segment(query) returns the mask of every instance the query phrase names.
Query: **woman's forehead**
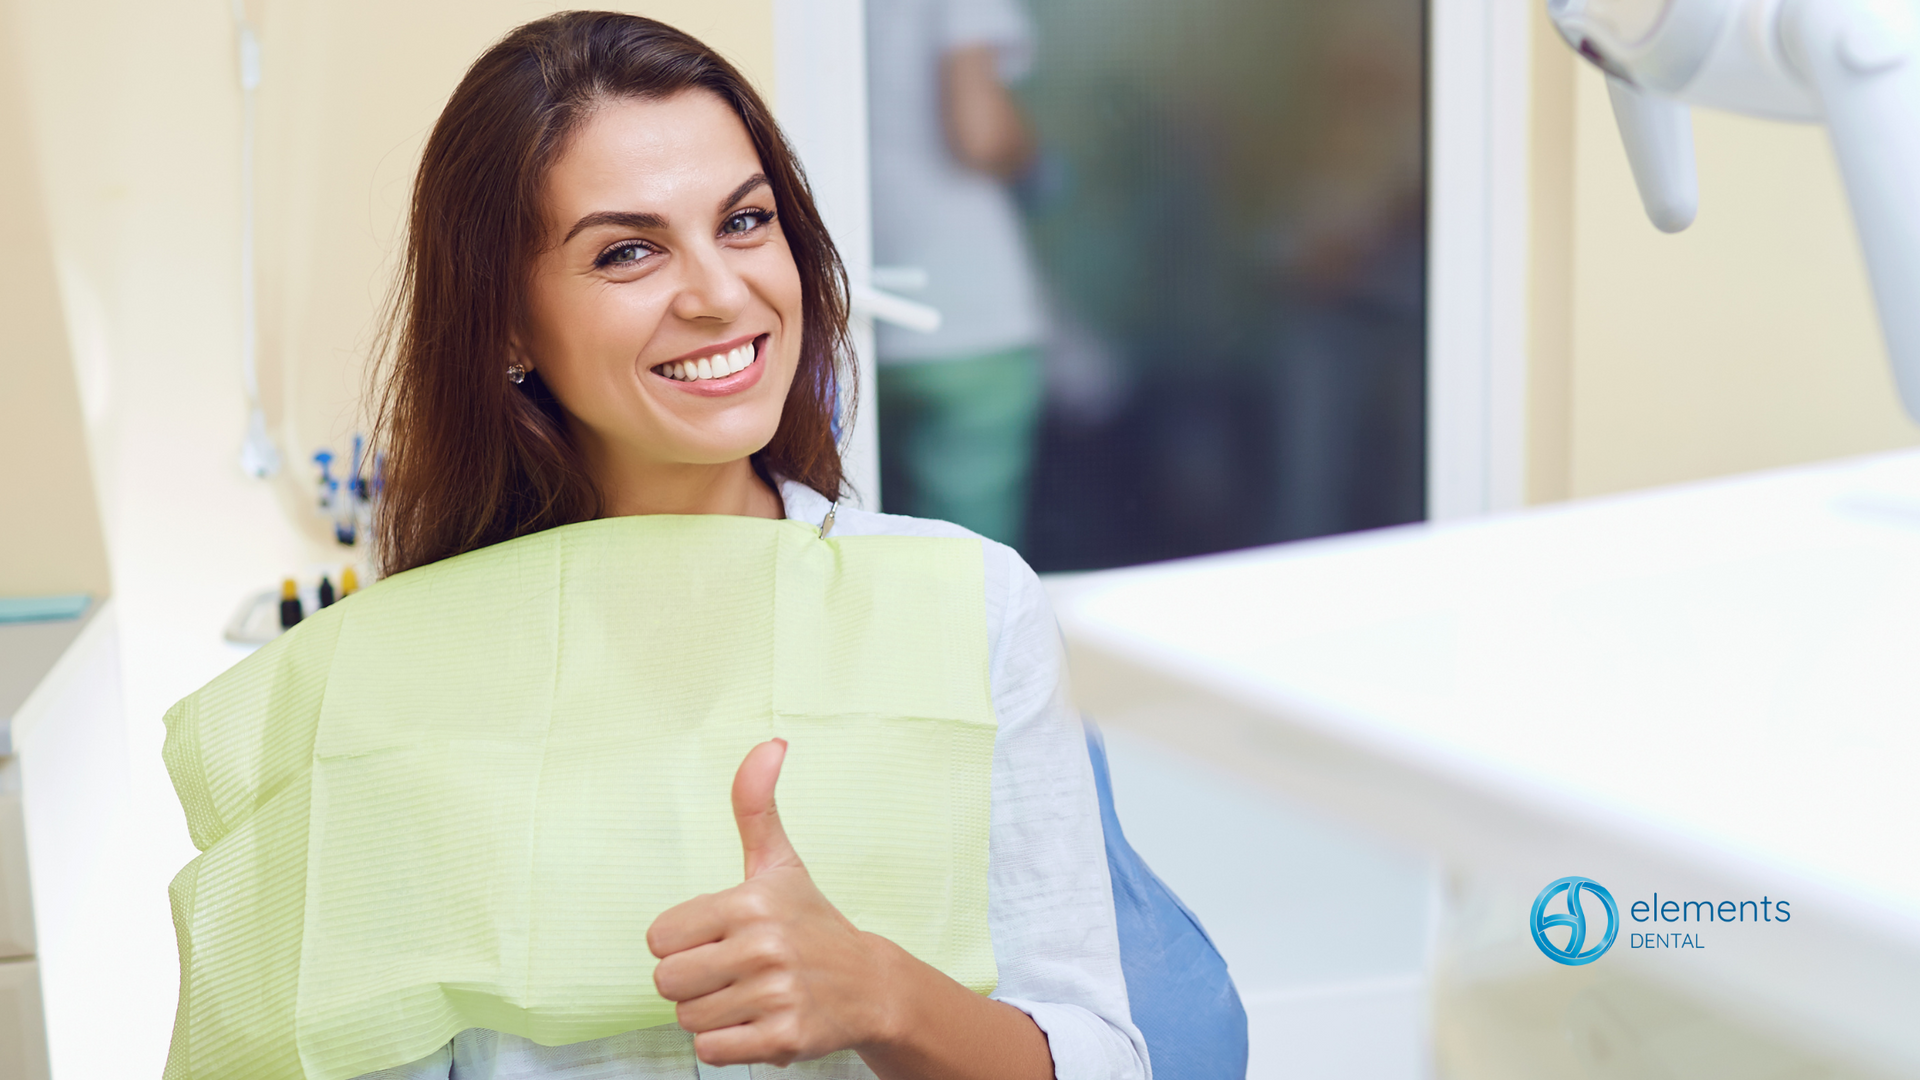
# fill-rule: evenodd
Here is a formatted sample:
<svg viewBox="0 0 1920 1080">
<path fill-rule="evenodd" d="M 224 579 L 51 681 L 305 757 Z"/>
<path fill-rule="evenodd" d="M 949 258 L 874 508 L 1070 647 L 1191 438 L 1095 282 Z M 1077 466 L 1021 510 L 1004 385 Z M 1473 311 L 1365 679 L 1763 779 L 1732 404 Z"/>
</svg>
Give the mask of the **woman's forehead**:
<svg viewBox="0 0 1920 1080">
<path fill-rule="evenodd" d="M 619 98 L 599 106 L 576 133 L 549 173 L 547 191 L 552 218 L 572 221 L 581 214 L 602 211 L 646 212 L 672 218 L 689 213 L 707 216 L 721 209 L 715 204 L 745 178 L 761 170 L 759 158 L 743 123 L 728 104 L 710 92 L 695 90 L 660 99 Z"/>
</svg>

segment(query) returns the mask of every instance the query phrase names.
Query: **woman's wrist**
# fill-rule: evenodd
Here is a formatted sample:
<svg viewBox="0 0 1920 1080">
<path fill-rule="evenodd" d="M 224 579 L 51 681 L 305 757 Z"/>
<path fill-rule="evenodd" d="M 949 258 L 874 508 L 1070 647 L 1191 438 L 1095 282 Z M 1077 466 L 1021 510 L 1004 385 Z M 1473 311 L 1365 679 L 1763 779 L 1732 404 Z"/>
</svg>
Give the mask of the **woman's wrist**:
<svg viewBox="0 0 1920 1080">
<path fill-rule="evenodd" d="M 891 940 L 879 935 L 862 931 L 861 936 L 872 960 L 873 979 L 870 985 L 866 1023 L 856 1050 L 884 1052 L 902 1047 L 912 1031 L 913 1002 L 921 988 L 924 964 Z"/>
<path fill-rule="evenodd" d="M 1048 1039 L 1028 1015 L 1013 1007 L 978 995 L 883 937 L 866 934 L 875 962 L 868 1037 L 854 1048 L 881 1080 L 1048 1080 L 1054 1075 Z"/>
</svg>

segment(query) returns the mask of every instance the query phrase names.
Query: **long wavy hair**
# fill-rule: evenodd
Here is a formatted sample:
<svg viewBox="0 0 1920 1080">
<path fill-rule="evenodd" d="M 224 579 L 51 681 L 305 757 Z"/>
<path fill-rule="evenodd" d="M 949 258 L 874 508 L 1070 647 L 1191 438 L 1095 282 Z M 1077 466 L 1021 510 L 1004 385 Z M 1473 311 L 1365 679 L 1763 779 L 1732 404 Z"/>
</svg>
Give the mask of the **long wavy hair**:
<svg viewBox="0 0 1920 1080">
<path fill-rule="evenodd" d="M 384 454 L 383 484 L 375 526 L 376 560 L 388 575 L 548 528 L 599 516 L 603 500 L 568 432 L 564 411 L 535 371 L 517 386 L 507 379 L 512 337 L 526 316 L 531 266 L 544 241 L 543 194 L 548 171 L 593 109 L 610 99 L 659 99 L 694 90 L 715 94 L 738 115 L 758 153 L 801 279 L 803 324 L 798 369 L 774 436 L 751 460 L 762 477 L 782 476 L 838 498 L 845 480 L 833 422 L 848 349 L 846 275 L 794 155 L 764 102 L 734 67 L 700 41 L 655 20 L 610 12 L 566 12 L 521 25 L 484 53 L 462 78 L 430 134 L 414 185 L 405 254 L 381 337 L 376 444 Z"/>
</svg>

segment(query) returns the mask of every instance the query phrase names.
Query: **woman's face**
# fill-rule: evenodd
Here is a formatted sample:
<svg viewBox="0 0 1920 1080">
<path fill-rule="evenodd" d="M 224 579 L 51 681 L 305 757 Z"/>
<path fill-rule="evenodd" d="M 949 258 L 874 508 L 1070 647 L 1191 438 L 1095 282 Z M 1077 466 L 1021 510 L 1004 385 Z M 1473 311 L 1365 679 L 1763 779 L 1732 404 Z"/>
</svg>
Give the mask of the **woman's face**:
<svg viewBox="0 0 1920 1080">
<path fill-rule="evenodd" d="M 596 470 L 722 464 L 743 459 L 771 441 L 796 370 L 802 331 L 802 286 L 761 163 L 741 121 L 720 98 L 693 90 L 662 100 L 615 100 L 602 105 L 579 130 L 546 178 L 545 207 L 549 239 L 533 267 L 523 363 L 537 370 L 569 415 L 573 436 Z"/>
</svg>

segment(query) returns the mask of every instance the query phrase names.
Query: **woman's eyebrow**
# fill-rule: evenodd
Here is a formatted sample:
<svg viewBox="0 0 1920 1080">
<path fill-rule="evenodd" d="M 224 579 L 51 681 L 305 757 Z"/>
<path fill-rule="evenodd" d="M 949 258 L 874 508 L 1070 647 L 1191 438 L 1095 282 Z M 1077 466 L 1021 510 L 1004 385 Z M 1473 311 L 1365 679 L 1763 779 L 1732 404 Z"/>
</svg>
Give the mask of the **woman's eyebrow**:
<svg viewBox="0 0 1920 1080">
<path fill-rule="evenodd" d="M 583 230 L 604 225 L 612 225 L 641 230 L 666 228 L 665 220 L 658 215 L 649 213 L 610 211 L 599 211 L 586 215 L 577 221 L 563 240 L 563 245 Z"/>
<path fill-rule="evenodd" d="M 574 224 L 561 243 L 568 242 L 585 229 L 601 226 L 610 225 L 640 230 L 666 228 L 665 220 L 657 214 L 638 212 L 598 211 L 584 216 Z M 756 188 L 770 183 L 764 173 L 756 173 L 734 189 L 720 204 L 720 211 L 725 212 Z"/>
<path fill-rule="evenodd" d="M 720 203 L 719 210 L 723 213 L 731 208 L 757 187 L 771 183 L 764 173 L 756 173 L 750 177 L 737 187 Z"/>
</svg>

